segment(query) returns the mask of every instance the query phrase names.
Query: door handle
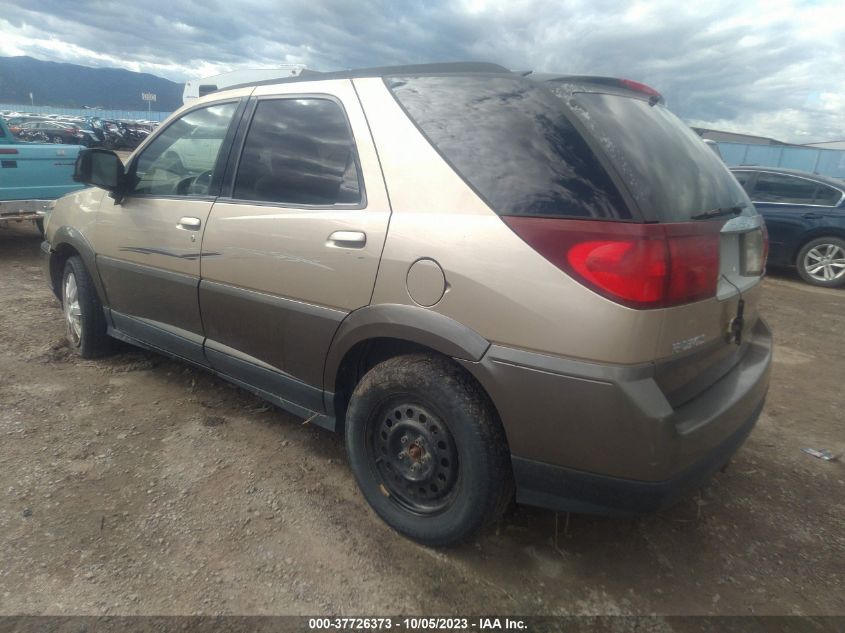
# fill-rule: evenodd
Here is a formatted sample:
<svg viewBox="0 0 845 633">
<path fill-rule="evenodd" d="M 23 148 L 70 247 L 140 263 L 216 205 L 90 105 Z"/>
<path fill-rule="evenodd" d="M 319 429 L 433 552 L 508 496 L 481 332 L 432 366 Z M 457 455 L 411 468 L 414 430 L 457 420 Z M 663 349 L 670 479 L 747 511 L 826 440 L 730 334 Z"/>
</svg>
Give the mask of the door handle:
<svg viewBox="0 0 845 633">
<path fill-rule="evenodd" d="M 350 248 L 363 248 L 366 244 L 366 234 L 359 231 L 334 231 L 328 238 L 327 246 L 333 247 Z"/>
<path fill-rule="evenodd" d="M 809 212 L 802 215 L 803 218 L 808 219 L 821 219 L 824 217 L 823 215 L 818 213 Z"/>
<path fill-rule="evenodd" d="M 201 221 L 199 218 L 191 217 L 183 217 L 179 219 L 177 224 L 177 228 L 188 230 L 198 230 L 201 226 Z"/>
</svg>

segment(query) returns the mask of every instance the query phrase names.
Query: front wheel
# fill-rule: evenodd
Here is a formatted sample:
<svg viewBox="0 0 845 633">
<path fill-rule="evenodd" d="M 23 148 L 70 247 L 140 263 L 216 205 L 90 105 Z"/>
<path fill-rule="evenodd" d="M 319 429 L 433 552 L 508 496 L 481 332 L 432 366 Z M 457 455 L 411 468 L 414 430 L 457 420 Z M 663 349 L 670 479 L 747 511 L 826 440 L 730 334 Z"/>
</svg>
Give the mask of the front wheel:
<svg viewBox="0 0 845 633">
<path fill-rule="evenodd" d="M 799 274 L 806 282 L 816 286 L 829 287 L 835 287 L 845 284 L 845 240 L 833 237 L 821 237 L 808 242 L 799 252 L 796 263 Z"/>
<path fill-rule="evenodd" d="M 509 452 L 501 424 L 490 402 L 479 386 L 460 368 L 445 357 L 421 354 L 389 358 L 366 373 L 353 392 L 346 418 L 346 444 L 351 467 L 364 496 L 380 517 L 397 531 L 424 545 L 451 545 L 467 539 L 502 513 L 513 495 L 513 488 Z"/>
<path fill-rule="evenodd" d="M 62 279 L 62 304 L 69 347 L 85 359 L 107 354 L 111 347 L 111 340 L 106 331 L 106 324 L 102 305 L 98 297 L 92 280 L 80 256 L 72 256 L 66 261 Z"/>
</svg>

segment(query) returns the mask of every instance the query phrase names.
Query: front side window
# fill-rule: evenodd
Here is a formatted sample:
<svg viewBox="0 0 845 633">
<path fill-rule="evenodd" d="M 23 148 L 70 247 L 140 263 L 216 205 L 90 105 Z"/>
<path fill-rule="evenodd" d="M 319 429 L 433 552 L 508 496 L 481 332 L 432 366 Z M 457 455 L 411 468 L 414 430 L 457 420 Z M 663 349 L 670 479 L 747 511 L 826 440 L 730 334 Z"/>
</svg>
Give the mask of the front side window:
<svg viewBox="0 0 845 633">
<path fill-rule="evenodd" d="M 815 204 L 816 183 L 812 181 L 785 175 L 768 173 L 760 173 L 755 184 L 753 196 L 753 201 L 783 203 L 799 205 Z"/>
<path fill-rule="evenodd" d="M 276 203 L 282 205 L 303 205 L 332 206 L 336 204 L 358 204 L 362 200 L 354 141 L 341 107 L 333 100 L 317 98 L 289 98 L 285 99 L 259 101 L 248 131 L 235 182 L 233 197 L 237 199 Z"/>
<path fill-rule="evenodd" d="M 202 197 L 210 195 L 212 175 L 221 147 L 237 107 L 237 103 L 225 103 L 191 111 L 167 127 L 141 154 L 135 164 L 132 182 L 129 193 L 173 196 Z"/>
<path fill-rule="evenodd" d="M 745 187 L 747 183 L 750 179 L 752 175 L 752 172 L 744 171 L 739 172 L 732 172 L 734 176 L 741 186 Z"/>
</svg>

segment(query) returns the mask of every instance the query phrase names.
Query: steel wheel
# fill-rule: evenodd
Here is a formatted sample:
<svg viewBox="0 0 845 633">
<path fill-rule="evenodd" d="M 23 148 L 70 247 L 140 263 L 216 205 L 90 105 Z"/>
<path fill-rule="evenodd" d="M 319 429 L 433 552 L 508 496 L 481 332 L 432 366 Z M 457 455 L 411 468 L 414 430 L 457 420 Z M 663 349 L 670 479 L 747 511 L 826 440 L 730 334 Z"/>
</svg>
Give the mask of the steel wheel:
<svg viewBox="0 0 845 633">
<path fill-rule="evenodd" d="M 448 507 L 454 498 L 458 476 L 458 454 L 454 439 L 447 426 L 429 410 L 417 404 L 401 401 L 385 404 L 379 416 L 373 418 L 367 433 L 369 454 L 372 465 L 379 475 L 391 499 L 402 508 L 416 514 L 426 515 L 439 513 Z"/>
<path fill-rule="evenodd" d="M 63 306 L 66 322 L 68 339 L 74 347 L 79 347 L 82 335 L 82 314 L 79 299 L 78 287 L 75 274 L 70 272 L 66 275 L 63 290 Z"/>
<path fill-rule="evenodd" d="M 500 423 L 484 392 L 461 368 L 445 357 L 420 352 L 388 358 L 368 370 L 355 386 L 349 401 L 344 430 L 350 466 L 365 499 L 379 516 L 394 529 L 420 543 L 437 546 L 454 544 L 463 541 L 500 516 L 513 496 L 513 484 L 509 448 Z"/>
<path fill-rule="evenodd" d="M 829 243 L 823 243 L 815 246 L 806 252 L 802 264 L 807 275 L 818 282 L 831 282 L 839 280 L 845 276 L 845 251 L 840 245 Z"/>
</svg>

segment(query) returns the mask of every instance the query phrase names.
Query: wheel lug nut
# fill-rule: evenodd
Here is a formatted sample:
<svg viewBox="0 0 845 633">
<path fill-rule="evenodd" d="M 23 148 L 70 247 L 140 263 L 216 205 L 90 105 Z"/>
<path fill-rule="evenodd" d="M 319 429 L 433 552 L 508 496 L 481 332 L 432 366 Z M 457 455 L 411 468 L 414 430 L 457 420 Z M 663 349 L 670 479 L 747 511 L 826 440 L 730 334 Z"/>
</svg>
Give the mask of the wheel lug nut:
<svg viewBox="0 0 845 633">
<path fill-rule="evenodd" d="M 407 454 L 403 451 L 398 453 L 398 458 L 399 460 L 403 460 L 406 458 Z"/>
<path fill-rule="evenodd" d="M 408 444 L 409 440 L 408 436 L 407 435 L 403 435 L 401 438 L 401 442 L 403 445 Z"/>
</svg>

